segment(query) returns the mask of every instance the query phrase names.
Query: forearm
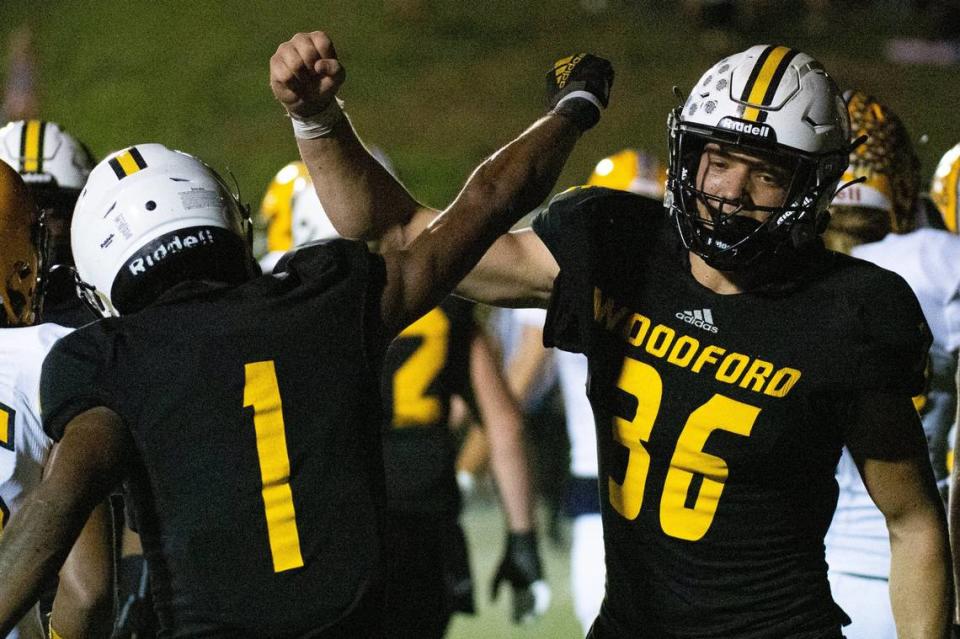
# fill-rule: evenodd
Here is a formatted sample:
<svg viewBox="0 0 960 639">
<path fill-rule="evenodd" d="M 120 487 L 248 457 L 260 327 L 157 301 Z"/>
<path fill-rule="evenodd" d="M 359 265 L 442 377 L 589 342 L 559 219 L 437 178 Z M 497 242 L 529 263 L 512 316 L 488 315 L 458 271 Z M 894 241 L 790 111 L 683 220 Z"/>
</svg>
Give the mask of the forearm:
<svg viewBox="0 0 960 639">
<path fill-rule="evenodd" d="M 947 536 L 942 517 L 932 510 L 889 521 L 891 549 L 890 595 L 898 635 L 901 639 L 946 638 L 950 636 L 949 624 L 952 614 L 952 584 Z"/>
<path fill-rule="evenodd" d="M 344 237 L 374 241 L 383 240 L 385 234 L 396 232 L 412 220 L 416 211 L 422 208 L 405 189 L 364 147 L 347 117 L 343 117 L 330 136 L 311 139 L 297 139 L 301 156 L 309 171 L 320 201 L 334 228 Z M 424 220 L 418 231 L 427 224 Z"/>
<path fill-rule="evenodd" d="M 0 538 L 0 637 L 6 635 L 38 598 L 42 586 L 55 574 L 67 555 L 73 540 L 81 529 L 84 519 L 70 514 L 72 507 L 63 494 L 59 495 L 41 483 L 28 497 Z"/>
<path fill-rule="evenodd" d="M 113 593 L 113 535 L 112 518 L 109 503 L 105 502 L 95 508 L 61 569 L 58 588 L 52 611 L 51 626 L 60 636 L 72 639 L 107 637 L 113 625 L 114 600 Z"/>
<path fill-rule="evenodd" d="M 534 528 L 533 511 L 533 494 L 527 452 L 524 444 L 522 415 L 514 397 L 510 392 L 492 349 L 484 333 L 478 333 L 472 342 L 470 355 L 471 379 L 481 419 L 485 429 L 490 452 L 490 463 L 510 531 L 516 533 L 530 532 Z"/>
<path fill-rule="evenodd" d="M 500 437 L 490 437 L 490 464 L 498 489 L 510 532 L 519 533 L 531 531 L 534 527 L 533 509 L 534 499 L 528 461 L 522 436 L 521 424 L 499 424 L 495 427 L 505 432 Z"/>
<path fill-rule="evenodd" d="M 438 304 L 447 291 L 451 290 L 479 260 L 495 240 L 506 232 L 527 212 L 533 209 L 547 196 L 580 135 L 580 131 L 571 120 L 559 115 L 548 115 L 535 123 L 520 136 L 478 167 L 451 206 L 411 243 L 400 265 L 400 287 L 407 293 L 397 300 L 404 306 L 397 309 L 387 309 L 401 326 Z"/>
</svg>

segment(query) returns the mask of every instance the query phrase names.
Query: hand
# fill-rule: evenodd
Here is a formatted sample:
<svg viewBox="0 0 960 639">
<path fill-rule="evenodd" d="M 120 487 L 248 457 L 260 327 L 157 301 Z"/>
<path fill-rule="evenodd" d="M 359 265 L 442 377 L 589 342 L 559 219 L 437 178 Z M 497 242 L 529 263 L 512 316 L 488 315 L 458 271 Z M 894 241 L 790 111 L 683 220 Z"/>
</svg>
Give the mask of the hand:
<svg viewBox="0 0 960 639">
<path fill-rule="evenodd" d="M 291 116 L 304 119 L 322 112 L 333 100 L 340 86 L 344 82 L 346 73 L 339 61 L 333 44 L 324 32 L 315 31 L 310 33 L 298 33 L 288 41 L 280 45 L 270 60 L 270 84 L 274 95 Z"/>
<path fill-rule="evenodd" d="M 527 623 L 544 614 L 550 605 L 550 589 L 544 580 L 534 532 L 529 533 L 509 533 L 506 550 L 492 584 L 491 596 L 495 601 L 502 581 L 509 582 L 513 590 L 513 598 L 512 619 L 514 623 Z"/>
<path fill-rule="evenodd" d="M 571 118 L 583 132 L 599 122 L 601 110 L 607 106 L 614 77 L 613 67 L 608 60 L 588 53 L 580 53 L 558 59 L 546 76 L 548 109 L 552 112 Z"/>
</svg>

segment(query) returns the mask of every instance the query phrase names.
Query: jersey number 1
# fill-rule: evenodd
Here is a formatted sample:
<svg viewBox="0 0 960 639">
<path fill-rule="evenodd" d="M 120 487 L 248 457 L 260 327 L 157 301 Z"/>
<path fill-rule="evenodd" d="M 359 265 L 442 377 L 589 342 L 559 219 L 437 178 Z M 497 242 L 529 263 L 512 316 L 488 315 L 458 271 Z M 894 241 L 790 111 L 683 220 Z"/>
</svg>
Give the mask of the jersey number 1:
<svg viewBox="0 0 960 639">
<path fill-rule="evenodd" d="M 262 491 L 269 541 L 275 573 L 303 566 L 293 500 L 290 485 L 290 464 L 286 443 L 281 401 L 274 363 L 270 360 L 245 364 L 244 406 L 253 408 L 257 448 L 262 484 Z"/>
<path fill-rule="evenodd" d="M 712 524 L 729 471 L 726 461 L 703 450 L 709 436 L 716 429 L 748 437 L 761 409 L 716 393 L 690 414 L 678 438 L 664 483 L 660 506 L 660 524 L 664 532 L 673 537 L 695 542 L 704 536 Z M 651 457 L 643 444 L 650 439 L 663 394 L 663 384 L 659 373 L 650 365 L 628 357 L 624 361 L 617 387 L 637 399 L 637 409 L 631 419 L 613 417 L 613 438 L 630 451 L 623 482 L 618 484 L 612 477 L 607 479 L 610 504 L 626 519 L 635 520 L 641 509 Z M 703 478 L 692 506 L 688 504 L 695 474 Z"/>
</svg>

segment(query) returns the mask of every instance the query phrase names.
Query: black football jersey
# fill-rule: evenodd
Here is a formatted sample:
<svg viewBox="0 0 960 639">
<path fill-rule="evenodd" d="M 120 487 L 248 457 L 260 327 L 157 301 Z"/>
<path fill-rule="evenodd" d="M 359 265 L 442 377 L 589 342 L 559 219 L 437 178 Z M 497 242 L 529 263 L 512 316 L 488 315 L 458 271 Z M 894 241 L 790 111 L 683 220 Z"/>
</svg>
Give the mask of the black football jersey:
<svg viewBox="0 0 960 639">
<path fill-rule="evenodd" d="M 369 254 L 363 244 L 341 240 L 297 251 L 283 273 L 260 277 L 237 287 L 196 281 L 179 285 L 141 312 L 88 325 L 60 341 L 45 362 L 41 386 L 44 428 L 57 440 L 72 417 L 93 406 L 106 406 L 118 414 L 132 435 L 139 457 L 128 483 L 152 581 L 153 599 L 166 637 L 306 637 L 344 617 L 377 580 L 380 570 L 384 486 L 380 440 L 379 366 L 386 346 L 378 307 L 386 273 L 381 257 Z"/>
<path fill-rule="evenodd" d="M 835 467 L 842 447 L 842 424 L 851 396 L 876 389 L 911 396 L 921 388 L 929 333 L 916 299 L 901 277 L 862 261 L 826 251 L 816 254 L 816 276 L 801 280 L 787 293 L 719 295 L 698 283 L 690 273 L 686 252 L 660 202 L 605 189 L 580 189 L 560 195 L 533 225 L 560 265 L 545 329 L 546 344 L 588 355 L 588 395 L 596 416 L 607 571 L 606 598 L 597 624 L 602 636 L 717 639 L 809 638 L 839 627 L 846 615 L 831 601 L 822 541 L 836 503 Z"/>
<path fill-rule="evenodd" d="M 459 493 L 455 478 L 456 447 L 448 425 L 451 395 L 467 396 L 469 387 L 469 352 L 474 329 L 473 304 L 457 297 L 448 297 L 442 304 L 405 329 L 391 344 L 385 356 L 382 380 L 382 395 L 384 402 L 384 453 L 388 506 L 399 511 L 456 515 L 459 508 Z"/>
</svg>

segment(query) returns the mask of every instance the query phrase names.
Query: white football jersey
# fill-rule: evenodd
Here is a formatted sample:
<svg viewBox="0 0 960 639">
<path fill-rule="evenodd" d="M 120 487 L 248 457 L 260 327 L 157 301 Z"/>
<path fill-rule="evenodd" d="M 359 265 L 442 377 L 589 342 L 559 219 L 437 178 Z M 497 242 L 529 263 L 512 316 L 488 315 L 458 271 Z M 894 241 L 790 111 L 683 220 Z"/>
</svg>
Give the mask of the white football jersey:
<svg viewBox="0 0 960 639">
<path fill-rule="evenodd" d="M 598 475 L 597 438 L 593 412 L 586 394 L 586 385 L 588 373 L 587 359 L 585 355 L 554 349 L 563 400 L 567 431 L 570 443 L 570 454 L 571 458 L 570 471 L 574 477 L 594 478 Z"/>
<path fill-rule="evenodd" d="M 43 467 L 50 453 L 52 442 L 42 430 L 39 402 L 39 384 L 42 362 L 54 343 L 72 330 L 55 324 L 43 324 L 32 327 L 0 329 L 0 512 L 0 533 L 12 514 L 18 510 L 26 494 L 40 482 Z M 35 606 L 8 637 L 19 639 L 43 639 L 44 635 L 38 611 Z"/>
<path fill-rule="evenodd" d="M 948 481 L 946 459 L 956 407 L 956 385 L 957 350 L 960 345 L 960 237 L 945 231 L 924 228 L 905 234 L 889 234 L 881 241 L 858 246 L 853 251 L 853 255 L 900 274 L 907 282 L 917 296 L 933 336 L 931 351 L 928 392 L 921 413 L 934 471 L 943 495 Z M 869 577 L 888 578 L 890 559 L 889 539 L 884 519 L 868 495 L 851 455 L 845 448 L 836 472 L 840 490 L 836 512 L 826 538 L 827 560 L 831 570 Z M 878 313 L 882 313 L 882 304 L 878 304 Z"/>
</svg>

